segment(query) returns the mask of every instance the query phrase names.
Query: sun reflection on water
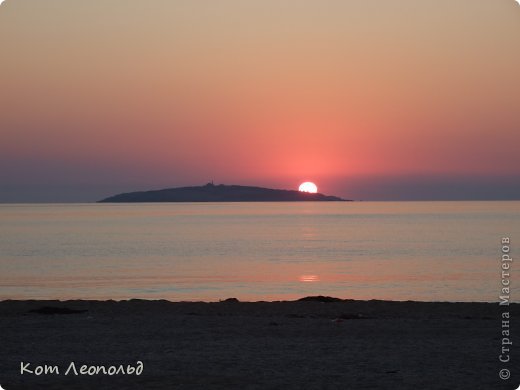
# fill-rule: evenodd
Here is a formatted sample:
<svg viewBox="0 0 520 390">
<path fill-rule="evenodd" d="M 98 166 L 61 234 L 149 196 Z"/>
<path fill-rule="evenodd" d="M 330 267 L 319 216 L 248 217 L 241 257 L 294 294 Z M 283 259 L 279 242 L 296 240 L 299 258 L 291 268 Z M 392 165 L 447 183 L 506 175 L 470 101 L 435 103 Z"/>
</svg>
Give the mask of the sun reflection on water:
<svg viewBox="0 0 520 390">
<path fill-rule="evenodd" d="M 318 275 L 302 275 L 299 277 L 299 281 L 302 282 L 317 282 L 320 280 Z"/>
</svg>

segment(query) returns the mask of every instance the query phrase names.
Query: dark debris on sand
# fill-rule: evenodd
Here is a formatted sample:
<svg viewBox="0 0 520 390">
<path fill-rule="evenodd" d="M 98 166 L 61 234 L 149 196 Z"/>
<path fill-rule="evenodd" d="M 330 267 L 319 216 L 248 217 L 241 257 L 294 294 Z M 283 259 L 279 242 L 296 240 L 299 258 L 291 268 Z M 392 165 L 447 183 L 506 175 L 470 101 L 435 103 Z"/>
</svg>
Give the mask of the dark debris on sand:
<svg viewBox="0 0 520 390">
<path fill-rule="evenodd" d="M 29 313 L 35 313 L 45 315 L 60 315 L 75 314 L 79 314 L 87 312 L 87 310 L 80 310 L 72 309 L 64 307 L 52 307 L 47 306 L 36 309 L 29 310 Z"/>
<path fill-rule="evenodd" d="M 342 299 L 328 296 L 323 296 L 319 295 L 321 296 L 309 296 L 298 299 L 298 301 L 305 302 L 303 301 L 310 302 L 326 302 L 324 303 L 333 302 L 340 302 L 344 301 Z"/>
</svg>

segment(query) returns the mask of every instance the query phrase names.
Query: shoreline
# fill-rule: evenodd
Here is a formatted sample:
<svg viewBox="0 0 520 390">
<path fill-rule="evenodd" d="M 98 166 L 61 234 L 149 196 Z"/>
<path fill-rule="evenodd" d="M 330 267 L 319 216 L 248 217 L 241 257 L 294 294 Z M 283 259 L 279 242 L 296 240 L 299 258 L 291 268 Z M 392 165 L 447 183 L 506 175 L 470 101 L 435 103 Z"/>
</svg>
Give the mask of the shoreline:
<svg viewBox="0 0 520 390">
<path fill-rule="evenodd" d="M 500 301 L 455 301 L 431 300 L 427 301 L 419 300 L 412 300 L 373 299 L 365 299 L 343 298 L 319 295 L 317 296 L 304 296 L 300 298 L 292 299 L 268 300 L 242 300 L 236 297 L 222 298 L 215 300 L 173 300 L 162 298 L 124 298 L 120 299 L 108 298 L 62 298 L 12 298 L 0 299 L 0 305 L 5 303 L 14 302 L 52 302 L 61 304 L 66 303 L 82 303 L 86 302 L 97 303 L 109 302 L 113 303 L 136 302 L 148 302 L 153 303 L 157 302 L 174 304 L 193 303 L 202 303 L 206 304 L 223 303 L 243 303 L 247 304 L 260 303 L 271 303 L 275 304 L 282 303 L 309 302 L 331 303 L 334 302 L 338 303 L 342 302 L 375 303 L 375 302 L 392 304 L 403 303 L 426 304 L 485 304 L 498 305 Z M 509 304 L 516 305 L 520 304 L 520 301 L 515 301 L 511 300 Z"/>
</svg>

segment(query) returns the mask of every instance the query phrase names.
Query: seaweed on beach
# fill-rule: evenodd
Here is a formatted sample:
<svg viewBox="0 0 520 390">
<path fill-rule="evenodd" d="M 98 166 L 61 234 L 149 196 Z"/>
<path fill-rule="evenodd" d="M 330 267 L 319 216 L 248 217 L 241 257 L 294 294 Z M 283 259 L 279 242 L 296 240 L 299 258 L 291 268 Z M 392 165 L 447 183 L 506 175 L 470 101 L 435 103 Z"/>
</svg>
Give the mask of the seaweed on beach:
<svg viewBox="0 0 520 390">
<path fill-rule="evenodd" d="M 72 309 L 64 307 L 52 307 L 47 306 L 36 309 L 31 310 L 28 312 L 33 313 L 35 313 L 45 315 L 53 315 L 60 314 L 58 315 L 77 314 L 87 312 L 87 310 L 82 310 Z"/>
</svg>

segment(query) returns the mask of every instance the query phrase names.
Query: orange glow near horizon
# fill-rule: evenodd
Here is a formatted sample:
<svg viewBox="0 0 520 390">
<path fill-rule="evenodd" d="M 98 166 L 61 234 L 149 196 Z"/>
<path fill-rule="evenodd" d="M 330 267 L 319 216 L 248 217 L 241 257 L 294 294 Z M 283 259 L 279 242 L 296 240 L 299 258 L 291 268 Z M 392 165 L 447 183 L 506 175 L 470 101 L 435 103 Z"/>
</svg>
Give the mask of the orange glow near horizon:
<svg viewBox="0 0 520 390">
<path fill-rule="evenodd" d="M 289 186 L 305 174 L 320 182 L 321 191 L 349 197 L 345 184 L 353 177 L 392 176 L 520 175 L 520 121 L 517 104 L 520 99 L 520 11 L 514 2 L 463 0 L 455 2 L 419 2 L 415 0 L 370 1 L 362 0 L 321 2 L 293 0 L 202 2 L 177 1 L 73 2 L 63 0 L 40 2 L 4 2 L 0 11 L 0 51 L 3 55 L 0 81 L 0 176 L 6 193 L 30 192 L 44 185 L 62 194 L 64 186 L 77 193 L 96 186 L 109 195 L 111 191 L 205 183 L 208 177 L 226 183 Z"/>
</svg>

